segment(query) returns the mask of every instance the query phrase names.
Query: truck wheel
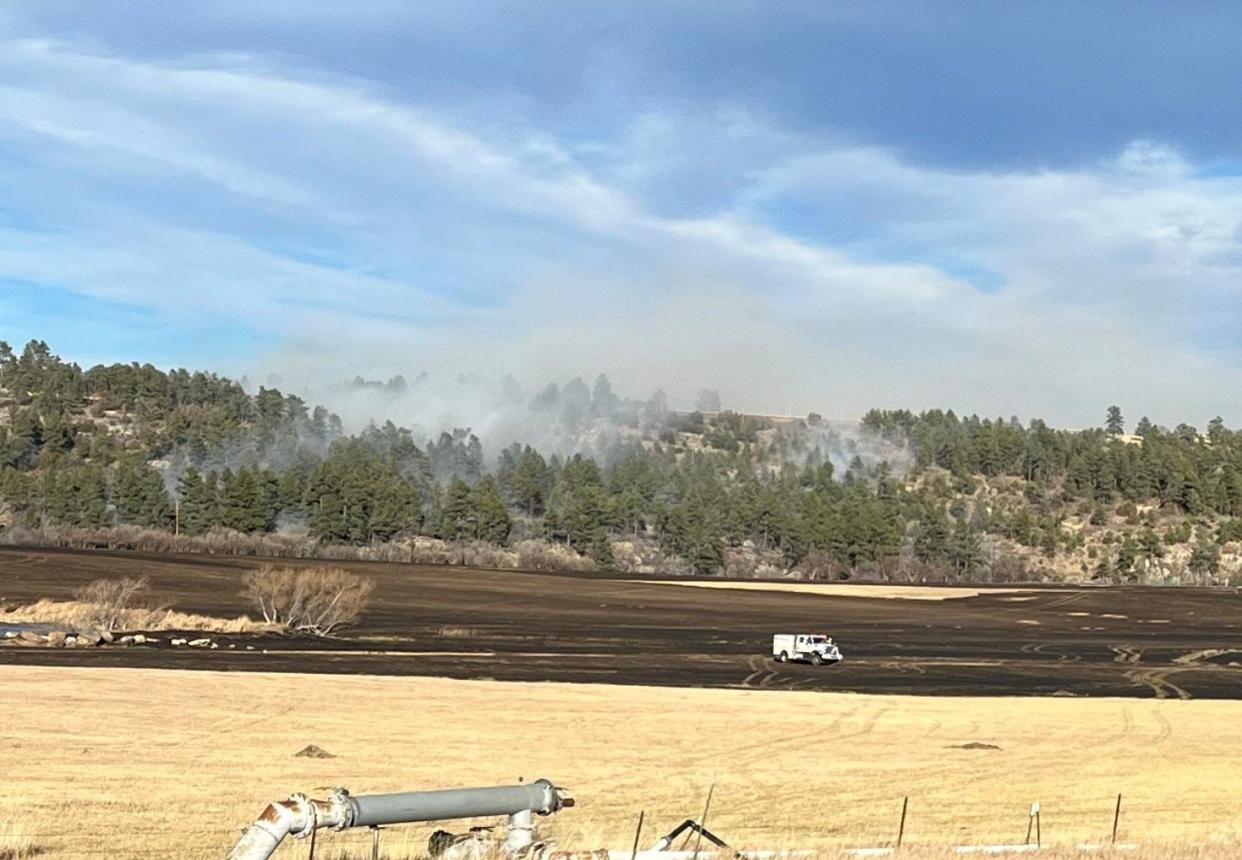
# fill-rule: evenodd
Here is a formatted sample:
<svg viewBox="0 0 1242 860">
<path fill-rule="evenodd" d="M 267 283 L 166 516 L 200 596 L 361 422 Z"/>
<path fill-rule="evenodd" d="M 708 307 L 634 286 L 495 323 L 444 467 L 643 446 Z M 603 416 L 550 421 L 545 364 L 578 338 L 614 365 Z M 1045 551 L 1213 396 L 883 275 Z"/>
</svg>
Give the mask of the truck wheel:
<svg viewBox="0 0 1242 860">
<path fill-rule="evenodd" d="M 814 653 L 811 657 L 811 663 L 816 666 L 821 666 L 823 661 L 820 654 Z"/>
<path fill-rule="evenodd" d="M 784 663 L 788 662 L 788 655 L 785 651 L 781 651 L 778 657 L 778 662 Z"/>
</svg>

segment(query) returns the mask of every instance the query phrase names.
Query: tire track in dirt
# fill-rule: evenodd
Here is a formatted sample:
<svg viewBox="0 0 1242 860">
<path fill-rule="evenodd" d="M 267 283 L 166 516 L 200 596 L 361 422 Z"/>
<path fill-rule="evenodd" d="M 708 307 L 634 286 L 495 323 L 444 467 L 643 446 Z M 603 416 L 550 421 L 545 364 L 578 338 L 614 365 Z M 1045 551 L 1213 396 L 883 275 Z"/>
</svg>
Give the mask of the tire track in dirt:
<svg viewBox="0 0 1242 860">
<path fill-rule="evenodd" d="M 1168 720 L 1161 711 L 1158 705 L 1153 711 L 1153 716 L 1160 727 L 1158 735 L 1149 742 L 1158 745 L 1165 742 L 1172 736 L 1172 726 Z"/>
<path fill-rule="evenodd" d="M 1149 669 L 1147 670 L 1129 670 L 1123 675 L 1136 686 L 1144 686 L 1151 690 L 1157 699 L 1166 699 L 1171 697 L 1189 701 L 1192 697 L 1188 691 L 1168 680 L 1168 676 L 1177 672 L 1177 669 Z"/>
<path fill-rule="evenodd" d="M 1082 656 L 1078 654 L 1072 654 L 1061 651 L 1048 652 L 1047 649 L 1051 643 L 1027 643 L 1018 650 L 1022 653 L 1054 658 L 1057 663 L 1076 663 L 1082 661 Z"/>
<path fill-rule="evenodd" d="M 1106 738 L 1101 743 L 1105 745 L 1120 743 L 1129 738 L 1134 733 L 1134 720 L 1131 707 L 1127 704 L 1122 711 L 1122 724 L 1120 729 L 1117 733 Z"/>
<path fill-rule="evenodd" d="M 1077 591 L 1062 597 L 1053 598 L 1038 608 L 1043 609 L 1055 609 L 1064 607 L 1079 602 L 1087 597 L 1090 592 L 1084 591 Z"/>
</svg>

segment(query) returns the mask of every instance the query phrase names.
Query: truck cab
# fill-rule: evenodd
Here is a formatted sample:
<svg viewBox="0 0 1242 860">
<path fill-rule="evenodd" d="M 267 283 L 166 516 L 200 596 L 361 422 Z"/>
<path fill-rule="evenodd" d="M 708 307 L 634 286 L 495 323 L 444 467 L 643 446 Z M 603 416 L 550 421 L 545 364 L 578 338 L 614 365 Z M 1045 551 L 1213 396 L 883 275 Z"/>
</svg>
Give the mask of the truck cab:
<svg viewBox="0 0 1242 860">
<path fill-rule="evenodd" d="M 772 640 L 772 655 L 780 662 L 799 661 L 819 665 L 827 663 L 834 664 L 840 662 L 843 658 L 839 649 L 831 637 L 823 634 L 775 634 Z"/>
</svg>

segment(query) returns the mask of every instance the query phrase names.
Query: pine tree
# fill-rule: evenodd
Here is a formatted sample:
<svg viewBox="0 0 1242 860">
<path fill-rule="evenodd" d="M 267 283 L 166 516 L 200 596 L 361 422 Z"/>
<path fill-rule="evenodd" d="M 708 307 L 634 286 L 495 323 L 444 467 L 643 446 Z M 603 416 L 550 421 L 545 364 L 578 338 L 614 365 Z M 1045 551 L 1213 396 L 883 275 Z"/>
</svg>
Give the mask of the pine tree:
<svg viewBox="0 0 1242 860">
<path fill-rule="evenodd" d="M 217 479 L 214 473 L 204 477 L 192 466 L 184 473 L 179 486 L 180 508 L 180 528 L 183 533 L 193 536 L 205 534 L 213 527 L 219 524 L 217 489 Z"/>
<path fill-rule="evenodd" d="M 1121 410 L 1119 406 L 1114 405 L 1107 408 L 1105 427 L 1106 432 L 1110 435 L 1122 435 L 1125 431 L 1124 422 Z"/>
<path fill-rule="evenodd" d="M 605 532 L 601 529 L 593 536 L 589 546 L 588 555 L 595 563 L 598 570 L 605 571 L 615 570 L 616 560 L 614 552 Z"/>
<path fill-rule="evenodd" d="M 475 511 L 478 538 L 495 544 L 503 544 L 507 541 L 511 528 L 511 522 L 495 481 L 489 477 L 480 482 L 471 492 L 471 501 Z"/>
<path fill-rule="evenodd" d="M 968 578 L 977 570 L 982 561 L 982 550 L 980 537 L 977 531 L 967 523 L 958 523 L 954 528 L 950 538 L 947 555 L 949 561 L 960 578 Z"/>
<path fill-rule="evenodd" d="M 143 462 L 130 460 L 118 465 L 112 488 L 112 498 L 120 523 L 166 529 L 171 523 L 172 513 L 163 480 L 159 473 Z"/>
<path fill-rule="evenodd" d="M 924 562 L 943 560 L 948 556 L 949 536 L 948 523 L 940 511 L 925 511 L 917 523 L 914 538 L 913 549 L 915 557 Z"/>
<path fill-rule="evenodd" d="M 452 481 L 445 495 L 440 521 L 440 537 L 450 541 L 477 538 L 478 519 L 470 488 L 464 481 L 459 478 Z"/>
</svg>

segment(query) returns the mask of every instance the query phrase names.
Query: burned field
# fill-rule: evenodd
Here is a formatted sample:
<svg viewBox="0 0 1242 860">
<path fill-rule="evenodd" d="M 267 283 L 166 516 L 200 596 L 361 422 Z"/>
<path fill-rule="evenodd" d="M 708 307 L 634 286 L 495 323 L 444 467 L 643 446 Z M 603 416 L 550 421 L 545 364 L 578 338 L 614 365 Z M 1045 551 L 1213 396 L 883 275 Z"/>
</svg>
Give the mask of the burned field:
<svg viewBox="0 0 1242 860">
<path fill-rule="evenodd" d="M 941 695 L 1046 695 L 1181 698 L 1242 698 L 1242 596 L 1232 590 L 1127 587 L 947 592 L 948 599 L 864 596 L 855 587 L 844 593 L 708 587 L 587 575 L 348 563 L 342 566 L 372 576 L 376 587 L 362 621 L 336 638 L 213 634 L 214 650 L 173 648 L 169 630 L 143 646 L 62 650 L 0 646 L 0 663 L 425 676 L 476 679 Z M 67 599 L 83 584 L 103 577 L 148 576 L 155 600 L 184 612 L 230 618 L 250 610 L 240 595 L 240 577 L 257 564 L 253 559 L 149 556 L 117 553 L 0 549 L 0 598 L 7 607 L 44 598 Z M 824 631 L 840 642 L 846 661 L 833 668 L 777 663 L 769 657 L 773 632 Z"/>
</svg>

